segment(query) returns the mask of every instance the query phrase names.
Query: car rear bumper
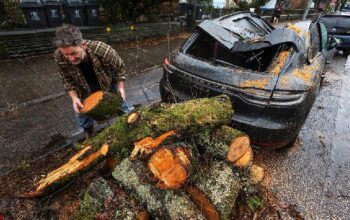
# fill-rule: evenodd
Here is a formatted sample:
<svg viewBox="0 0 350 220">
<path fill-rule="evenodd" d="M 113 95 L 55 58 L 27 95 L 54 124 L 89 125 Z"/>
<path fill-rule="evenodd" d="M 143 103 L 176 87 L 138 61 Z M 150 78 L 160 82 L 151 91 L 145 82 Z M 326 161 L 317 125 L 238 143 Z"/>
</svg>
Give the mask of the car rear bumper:
<svg viewBox="0 0 350 220">
<path fill-rule="evenodd" d="M 236 111 L 232 120 L 232 126 L 248 134 L 251 138 L 252 142 L 261 147 L 269 149 L 275 149 L 283 147 L 295 139 L 299 132 L 311 108 L 308 104 L 314 102 L 306 99 L 304 103 L 300 103 L 296 106 L 290 108 L 286 107 L 278 109 L 271 107 L 266 107 L 264 111 L 256 117 L 252 115 L 248 115 L 248 111 Z M 162 101 L 167 102 L 180 102 L 194 98 L 183 91 L 172 87 L 167 80 L 166 73 L 167 75 L 166 68 L 164 74 L 160 82 L 160 92 Z M 317 97 L 312 95 L 305 98 L 307 99 L 313 98 Z M 233 99 L 234 99 L 232 94 L 228 94 Z M 294 118 L 289 116 L 294 115 Z"/>
</svg>

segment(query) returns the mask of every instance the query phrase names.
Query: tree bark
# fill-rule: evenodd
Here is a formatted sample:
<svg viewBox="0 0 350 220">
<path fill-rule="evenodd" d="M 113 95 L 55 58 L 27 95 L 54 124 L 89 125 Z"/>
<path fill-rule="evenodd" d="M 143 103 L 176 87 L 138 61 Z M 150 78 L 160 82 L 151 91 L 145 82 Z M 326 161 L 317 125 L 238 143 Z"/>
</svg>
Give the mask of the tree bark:
<svg viewBox="0 0 350 220">
<path fill-rule="evenodd" d="M 140 110 L 137 114 L 135 120 L 128 120 L 128 115 L 121 116 L 113 125 L 107 128 L 97 135 L 85 141 L 81 147 L 86 150 L 85 145 L 99 156 L 82 160 L 79 157 L 79 161 L 76 155 L 66 164 L 48 174 L 47 177 L 41 180 L 34 193 L 26 194 L 28 196 L 39 196 L 45 193 L 46 189 L 63 181 L 63 182 L 80 174 L 82 170 L 100 161 L 101 156 L 104 157 L 107 153 L 112 157 L 114 161 L 122 161 L 123 158 L 129 157 L 133 144 L 135 148 L 132 154 L 135 158 L 139 152 L 148 153 L 152 153 L 154 149 L 160 145 L 164 140 L 170 136 L 178 135 L 189 136 L 196 133 L 205 128 L 212 128 L 229 123 L 233 114 L 231 103 L 227 96 L 218 96 L 218 97 L 198 99 L 172 105 L 168 104 L 154 105 Z M 102 146 L 107 146 L 107 150 L 102 154 L 98 149 Z M 77 155 L 86 151 L 82 150 Z M 112 160 L 111 164 L 115 164 Z M 183 181 L 188 180 L 184 178 Z"/>
<path fill-rule="evenodd" d="M 119 165 L 117 165 L 112 175 L 118 182 L 132 193 L 136 194 L 136 196 L 141 204 L 145 205 L 152 216 L 153 217 L 157 217 L 161 219 L 206 219 L 190 200 L 186 194 L 181 190 L 164 190 L 158 189 L 154 186 L 151 175 L 149 177 L 149 172 L 144 164 L 140 160 L 132 161 L 126 157 Z"/>
<path fill-rule="evenodd" d="M 197 135 L 193 137 L 193 142 L 197 144 L 208 156 L 228 161 L 233 165 L 237 167 L 247 167 L 252 160 L 252 150 L 250 144 L 250 140 L 248 136 L 244 133 L 238 130 L 228 126 L 224 125 L 216 129 L 208 129 L 204 130 Z"/>
<path fill-rule="evenodd" d="M 133 121 L 132 123 L 128 123 L 128 115 L 121 116 L 115 123 L 98 134 L 94 137 L 90 138 L 83 142 L 82 146 L 87 146 L 92 145 L 95 149 L 106 143 L 110 146 L 110 153 L 116 155 L 121 159 L 129 156 L 131 150 L 131 146 L 136 142 L 145 138 L 154 138 L 170 131 L 174 130 L 178 136 L 190 136 L 195 134 L 204 129 L 211 129 L 223 125 L 229 124 L 233 114 L 232 105 L 228 96 L 222 95 L 216 97 L 191 100 L 182 103 L 174 104 L 160 104 L 146 107 L 138 111 L 138 119 Z"/>
<path fill-rule="evenodd" d="M 232 167 L 228 163 L 220 161 L 213 160 L 208 162 L 208 164 L 202 163 L 197 173 L 192 177 L 191 176 L 193 186 L 194 186 L 206 195 L 208 199 L 214 206 L 220 215 L 220 219 L 230 219 L 231 212 L 234 204 L 242 188 L 239 177 L 232 172 Z M 212 209 L 206 207 L 201 210 Z"/>
</svg>

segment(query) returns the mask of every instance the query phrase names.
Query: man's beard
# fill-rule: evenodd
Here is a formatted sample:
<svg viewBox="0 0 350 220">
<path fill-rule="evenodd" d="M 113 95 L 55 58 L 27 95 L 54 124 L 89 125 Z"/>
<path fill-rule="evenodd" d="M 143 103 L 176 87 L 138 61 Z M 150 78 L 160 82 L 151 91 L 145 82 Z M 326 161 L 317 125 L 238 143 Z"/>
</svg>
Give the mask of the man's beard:
<svg viewBox="0 0 350 220">
<path fill-rule="evenodd" d="M 71 64 L 77 65 L 81 63 L 82 59 L 83 58 L 76 58 L 76 60 L 70 62 L 73 63 Z"/>
<path fill-rule="evenodd" d="M 86 53 L 84 50 L 82 53 L 82 56 L 78 58 L 77 58 L 73 61 L 70 62 L 75 65 L 79 65 L 85 58 L 86 57 Z"/>
</svg>

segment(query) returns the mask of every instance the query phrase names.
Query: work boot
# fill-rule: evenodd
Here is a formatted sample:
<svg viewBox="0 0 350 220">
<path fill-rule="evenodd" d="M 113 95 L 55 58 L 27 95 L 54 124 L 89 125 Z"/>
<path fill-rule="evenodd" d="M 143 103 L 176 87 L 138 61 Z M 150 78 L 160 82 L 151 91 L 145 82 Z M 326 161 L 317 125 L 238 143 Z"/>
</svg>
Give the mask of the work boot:
<svg viewBox="0 0 350 220">
<path fill-rule="evenodd" d="M 95 135 L 95 131 L 94 126 L 89 126 L 91 127 L 85 128 L 84 129 L 85 138 L 89 138 Z"/>
</svg>

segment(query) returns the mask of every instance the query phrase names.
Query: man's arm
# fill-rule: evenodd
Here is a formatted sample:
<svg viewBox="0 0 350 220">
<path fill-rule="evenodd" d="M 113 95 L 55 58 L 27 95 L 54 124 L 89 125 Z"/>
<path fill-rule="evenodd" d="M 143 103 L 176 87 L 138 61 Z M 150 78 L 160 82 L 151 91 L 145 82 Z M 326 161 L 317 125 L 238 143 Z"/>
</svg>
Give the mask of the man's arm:
<svg viewBox="0 0 350 220">
<path fill-rule="evenodd" d="M 108 51 L 108 53 L 103 53 L 104 55 L 105 62 L 109 63 L 114 72 L 115 73 L 111 76 L 113 77 L 113 81 L 116 83 L 117 89 L 123 99 L 125 99 L 126 96 L 125 91 L 125 82 L 124 84 L 125 78 L 125 66 L 123 61 L 116 51 L 110 46 L 102 42 L 99 42 L 101 48 L 105 49 L 104 50 L 104 51 Z"/>
<path fill-rule="evenodd" d="M 65 67 L 63 67 L 62 63 L 64 63 L 58 51 L 56 50 L 54 54 L 55 60 L 55 61 L 58 65 L 59 69 L 59 74 L 63 83 L 64 88 L 71 98 L 73 103 L 73 107 L 76 112 L 79 113 L 81 108 L 83 107 L 83 106 L 77 94 L 76 89 L 77 89 L 74 83 L 74 81 L 72 77 L 69 72 L 69 70 Z"/>
<path fill-rule="evenodd" d="M 81 101 L 78 96 L 76 91 L 72 90 L 70 91 L 68 91 L 68 93 L 72 100 L 74 110 L 76 111 L 74 112 L 80 113 L 80 109 L 83 108 L 83 103 L 82 105 Z"/>
<path fill-rule="evenodd" d="M 123 100 L 125 100 L 126 96 L 125 91 L 125 85 L 124 81 L 118 81 L 116 86 L 117 86 L 118 91 L 120 94 Z"/>
</svg>

